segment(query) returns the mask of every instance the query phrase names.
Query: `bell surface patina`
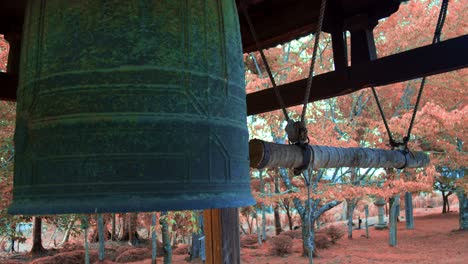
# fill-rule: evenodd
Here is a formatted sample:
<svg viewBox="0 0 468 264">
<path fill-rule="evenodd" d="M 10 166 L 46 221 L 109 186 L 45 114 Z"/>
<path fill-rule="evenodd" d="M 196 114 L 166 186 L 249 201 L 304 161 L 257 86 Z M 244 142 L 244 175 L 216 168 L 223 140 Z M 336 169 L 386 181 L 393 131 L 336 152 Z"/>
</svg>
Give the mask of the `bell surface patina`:
<svg viewBox="0 0 468 264">
<path fill-rule="evenodd" d="M 254 202 L 250 190 L 244 73 L 242 52 L 237 11 L 233 0 L 176 1 L 139 0 L 113 1 L 84 0 L 76 1 L 50 0 L 30 0 L 27 7 L 23 35 L 15 139 L 14 201 L 8 212 L 16 214 L 42 214 L 75 213 L 156 211 L 247 206 Z"/>
</svg>

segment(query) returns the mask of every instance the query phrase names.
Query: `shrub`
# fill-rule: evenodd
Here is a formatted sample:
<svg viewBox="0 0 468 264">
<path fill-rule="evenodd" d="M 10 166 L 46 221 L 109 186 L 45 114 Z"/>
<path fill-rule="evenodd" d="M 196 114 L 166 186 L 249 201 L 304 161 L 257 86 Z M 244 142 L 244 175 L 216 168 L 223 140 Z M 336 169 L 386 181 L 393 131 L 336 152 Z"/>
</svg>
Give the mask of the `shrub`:
<svg viewBox="0 0 468 264">
<path fill-rule="evenodd" d="M 332 243 L 331 239 L 325 234 L 323 233 L 317 233 L 315 236 L 315 248 L 318 249 L 326 249 L 330 247 Z"/>
<path fill-rule="evenodd" d="M 335 244 L 337 241 L 343 237 L 345 233 L 343 229 L 335 225 L 331 225 L 327 227 L 322 231 L 329 237 L 331 243 Z"/>
<path fill-rule="evenodd" d="M 292 253 L 292 248 L 293 244 L 292 239 L 290 236 L 280 234 L 279 236 L 272 237 L 269 241 L 269 250 L 270 254 L 278 256 L 283 256 Z"/>
<path fill-rule="evenodd" d="M 291 237 L 293 239 L 302 239 L 302 232 L 299 228 L 298 230 L 291 230 L 282 232 L 281 235 L 285 235 Z"/>
<path fill-rule="evenodd" d="M 257 234 L 251 234 L 247 235 L 241 236 L 240 241 L 240 246 L 244 248 L 255 244 L 258 243 L 258 238 Z"/>
</svg>

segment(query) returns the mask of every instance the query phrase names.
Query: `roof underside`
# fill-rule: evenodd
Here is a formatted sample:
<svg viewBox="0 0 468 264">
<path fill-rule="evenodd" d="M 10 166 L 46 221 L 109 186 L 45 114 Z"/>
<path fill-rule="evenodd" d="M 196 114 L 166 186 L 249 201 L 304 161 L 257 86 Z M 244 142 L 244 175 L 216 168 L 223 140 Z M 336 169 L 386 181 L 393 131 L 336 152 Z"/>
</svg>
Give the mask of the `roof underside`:
<svg viewBox="0 0 468 264">
<path fill-rule="evenodd" d="M 245 6 L 257 33 L 262 46 L 265 48 L 270 47 L 290 41 L 309 34 L 315 32 L 316 24 L 318 19 L 321 0 L 236 0 L 238 7 L 244 52 L 250 52 L 255 50 L 255 45 L 247 25 L 244 16 L 240 13 L 242 3 Z M 346 29 L 346 22 L 357 15 L 365 14 L 370 20 L 376 20 L 387 17 L 398 10 L 400 0 L 387 0 L 383 1 L 369 0 L 328 0 L 328 4 L 324 24 L 324 31 L 329 32 L 334 29 Z M 4 34 L 10 32 L 21 32 L 22 25 L 24 17 L 24 12 L 27 0 L 16 0 L 14 1 L 0 1 L 0 8 L 1 12 L 0 21 L 0 34 Z"/>
<path fill-rule="evenodd" d="M 319 16 L 321 0 L 235 0 L 238 4 L 240 21 L 244 52 L 248 52 L 256 50 L 255 45 L 245 19 L 242 13 L 241 3 L 244 4 L 263 48 L 272 47 L 315 32 Z M 364 15 L 369 21 L 376 21 L 389 16 L 398 10 L 400 4 L 400 0 L 387 0 L 383 1 L 369 0 L 328 0 L 324 22 L 322 30 L 327 32 L 348 30 L 353 20 L 358 16 Z"/>
<path fill-rule="evenodd" d="M 367 87 L 385 85 L 460 69 L 468 66 L 468 53 L 464 52 L 468 44 L 468 34 L 438 43 L 381 58 L 377 58 L 372 30 L 379 20 L 395 13 L 403 0 L 328 0 L 322 30 L 331 34 L 333 50 L 334 71 L 315 76 L 309 102 L 351 93 Z M 246 21 L 243 10 L 247 13 L 251 20 L 262 48 L 269 48 L 315 32 L 318 19 L 321 0 L 235 0 L 239 10 L 239 17 L 244 53 L 255 51 L 256 46 Z M 0 1 L 0 35 L 21 36 L 26 0 Z M 11 45 L 9 61 L 14 69 L 7 73 L 0 72 L 0 100 L 16 100 L 16 92 L 18 81 L 18 70 L 20 52 L 19 45 Z M 247 113 L 251 115 L 270 111 L 281 108 L 277 102 L 272 88 L 247 94 Z M 278 86 L 286 106 L 302 104 L 307 79 Z M 347 58 L 346 41 L 343 37 L 343 31 L 351 31 L 350 66 Z"/>
</svg>

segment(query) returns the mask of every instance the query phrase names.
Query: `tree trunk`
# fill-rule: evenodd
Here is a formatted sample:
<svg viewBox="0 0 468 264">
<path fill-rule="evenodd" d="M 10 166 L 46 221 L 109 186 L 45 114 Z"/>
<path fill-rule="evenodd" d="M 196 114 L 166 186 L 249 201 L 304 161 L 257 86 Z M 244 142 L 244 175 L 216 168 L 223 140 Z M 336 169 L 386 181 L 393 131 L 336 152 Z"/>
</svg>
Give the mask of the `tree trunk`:
<svg viewBox="0 0 468 264">
<path fill-rule="evenodd" d="M 279 206 L 275 205 L 274 208 L 274 213 L 275 231 L 276 235 L 278 235 L 282 232 L 281 221 L 279 211 Z"/>
<path fill-rule="evenodd" d="M 398 213 L 400 208 L 399 203 L 399 195 L 395 196 L 390 206 L 390 210 L 389 225 L 390 226 L 389 231 L 389 242 L 390 246 L 396 246 L 397 244 L 397 225 Z"/>
<path fill-rule="evenodd" d="M 112 220 L 111 236 L 111 240 L 114 241 L 116 240 L 116 214 L 114 213 L 112 213 L 112 217 L 111 222 Z"/>
<path fill-rule="evenodd" d="M 11 245 L 8 253 L 11 253 L 15 252 L 15 247 L 14 249 L 15 243 L 15 239 L 13 238 L 11 238 Z"/>
<path fill-rule="evenodd" d="M 307 257 L 309 252 L 309 247 L 308 240 L 310 232 L 307 227 L 307 219 L 303 218 L 305 219 L 301 219 L 302 221 L 302 243 L 303 241 L 302 246 L 303 246 L 302 255 L 303 257 Z"/>
<path fill-rule="evenodd" d="M 442 213 L 443 214 L 447 213 L 447 200 L 448 200 L 446 195 L 445 192 L 446 191 L 442 191 L 443 202 L 443 206 Z"/>
<path fill-rule="evenodd" d="M 366 234 L 366 238 L 369 238 L 369 231 L 368 218 L 369 214 L 368 205 L 365 205 L 365 222 Z"/>
<path fill-rule="evenodd" d="M 178 241 L 177 243 L 178 233 L 176 230 L 175 232 L 171 232 L 172 243 L 172 247 L 174 248 L 177 247 Z M 173 224 L 173 228 L 174 230 L 174 226 Z"/>
<path fill-rule="evenodd" d="M 133 219 L 133 213 L 130 213 L 129 215 L 129 219 L 128 223 L 129 227 L 128 228 L 129 244 L 134 245 L 136 245 L 132 242 L 136 241 L 134 239 L 134 235 L 133 228 L 134 230 Z"/>
<path fill-rule="evenodd" d="M 414 229 L 414 225 L 413 208 L 412 197 L 412 193 L 408 192 L 406 192 L 405 195 L 405 210 L 406 228 L 409 229 Z"/>
<path fill-rule="evenodd" d="M 105 250 L 105 246 L 104 227 L 104 223 L 103 216 L 102 214 L 98 214 L 98 219 L 97 224 L 99 240 L 99 260 L 102 261 L 104 260 Z"/>
<path fill-rule="evenodd" d="M 261 245 L 262 245 L 262 238 L 260 224 L 258 220 L 259 218 L 257 213 L 255 213 L 256 228 L 258 244 Z"/>
<path fill-rule="evenodd" d="M 249 235 L 250 234 L 252 234 L 253 230 L 253 218 L 250 218 L 249 214 L 247 212 L 246 216 L 247 220 L 246 222 L 248 226 Z"/>
<path fill-rule="evenodd" d="M 308 255 L 309 260 L 309 264 L 313 264 L 313 257 L 318 255 L 315 249 L 315 235 L 314 220 L 312 220 L 312 221 L 310 224 L 310 232 L 308 240 L 309 240 Z"/>
<path fill-rule="evenodd" d="M 353 221 L 354 210 L 356 205 L 354 201 L 351 199 L 347 199 L 346 201 L 348 206 L 347 207 L 347 217 L 348 235 L 348 239 L 352 239 Z"/>
<path fill-rule="evenodd" d="M 265 205 L 263 204 L 261 205 L 262 221 L 262 241 L 266 241 L 266 214 Z M 260 171 L 260 191 L 261 193 L 265 193 L 265 183 L 263 179 L 263 171 L 264 170 Z"/>
<path fill-rule="evenodd" d="M 68 224 L 66 228 L 64 236 L 60 244 L 59 244 L 60 246 L 68 242 L 70 237 L 71 231 L 74 225 L 76 220 L 75 217 L 73 217 Z"/>
<path fill-rule="evenodd" d="M 262 241 L 266 241 L 266 212 L 265 207 L 266 206 L 262 205 L 262 210 L 261 208 L 262 216 Z"/>
<path fill-rule="evenodd" d="M 341 216 L 341 220 L 343 221 L 348 219 L 348 205 L 346 201 L 347 200 L 344 200 L 342 208 Z"/>
<path fill-rule="evenodd" d="M 119 235 L 120 235 L 119 240 L 122 241 L 128 241 L 129 239 L 129 218 L 128 213 L 124 213 L 119 216 L 121 220 Z"/>
<path fill-rule="evenodd" d="M 42 245 L 42 218 L 37 216 L 35 217 L 34 218 L 33 237 L 33 245 L 31 251 L 30 251 L 33 256 L 42 255 L 45 251 L 45 250 Z"/>
<path fill-rule="evenodd" d="M 84 237 L 83 242 L 84 240 L 85 260 L 85 264 L 89 264 L 90 263 L 89 256 L 88 236 L 88 232 L 89 224 L 88 215 L 83 215 L 80 219 L 80 226 L 81 228 L 84 232 Z"/>
<path fill-rule="evenodd" d="M 293 230 L 293 222 L 291 213 L 289 207 L 286 211 L 286 213 L 288 220 L 289 230 Z"/>
<path fill-rule="evenodd" d="M 190 260 L 192 261 L 199 258 L 201 254 L 201 240 L 200 240 L 203 236 L 203 214 L 200 215 L 198 217 L 199 232 L 196 232 L 192 233 L 192 238 L 191 253 Z"/>
<path fill-rule="evenodd" d="M 168 216 L 167 212 L 162 212 L 161 215 L 160 220 L 161 228 L 164 253 L 164 264 L 171 264 L 172 262 L 172 255 L 171 240 L 170 240 L 168 220 L 167 218 Z"/>
<path fill-rule="evenodd" d="M 308 230 L 308 225 L 307 223 L 308 219 L 304 218 L 302 222 L 302 233 L 303 249 L 302 256 L 304 257 L 308 257 L 310 252 L 311 252 L 313 257 L 316 253 L 315 248 L 315 229 L 314 224 L 316 223 L 312 222 L 310 225 L 310 230 Z M 309 245 L 309 238 L 310 240 L 310 244 L 312 245 Z"/>
<path fill-rule="evenodd" d="M 447 206 L 447 213 L 451 212 L 450 211 L 450 203 L 448 199 L 448 197 L 453 193 L 449 192 L 449 194 L 447 196 L 447 204 L 446 202 Z"/>
<path fill-rule="evenodd" d="M 137 231 L 137 222 L 138 214 L 136 213 L 130 213 L 129 215 L 129 219 L 128 223 L 129 227 L 128 232 L 128 239 L 130 244 L 134 246 L 139 244 L 140 239 L 138 234 Z"/>
<path fill-rule="evenodd" d="M 281 221 L 279 211 L 279 206 L 276 204 L 274 207 L 274 213 L 275 231 L 276 235 L 278 235 L 282 232 Z M 279 185 L 279 178 L 277 177 L 275 177 L 274 182 L 275 193 L 280 193 Z"/>
<path fill-rule="evenodd" d="M 96 243 L 100 242 L 101 238 L 101 236 L 104 240 L 109 240 L 110 236 L 111 238 L 111 234 L 110 232 L 107 228 L 107 224 L 105 219 L 103 215 L 102 233 L 103 232 L 102 236 L 98 233 L 100 232 L 99 227 L 99 216 L 96 217 L 96 222 L 97 224 L 91 228 L 91 237 L 90 242 L 92 243 Z"/>
<path fill-rule="evenodd" d="M 248 235 L 248 234 L 243 225 L 244 224 L 240 224 L 239 226 L 242 232 L 246 235 Z"/>
<path fill-rule="evenodd" d="M 151 236 L 152 254 L 152 264 L 156 264 L 157 252 L 157 246 L 156 227 L 156 213 L 152 213 L 151 226 L 150 230 L 151 232 Z"/>
<path fill-rule="evenodd" d="M 464 190 L 461 190 L 457 192 L 458 200 L 459 198 L 459 229 L 462 230 L 468 230 L 468 199 L 466 193 L 464 193 Z"/>
<path fill-rule="evenodd" d="M 88 239 L 88 228 L 86 225 L 84 232 L 84 241 L 85 247 L 84 245 L 85 249 L 85 264 L 89 264 L 90 262 L 89 250 Z M 86 220 L 87 222 L 87 218 L 85 218 Z"/>
</svg>

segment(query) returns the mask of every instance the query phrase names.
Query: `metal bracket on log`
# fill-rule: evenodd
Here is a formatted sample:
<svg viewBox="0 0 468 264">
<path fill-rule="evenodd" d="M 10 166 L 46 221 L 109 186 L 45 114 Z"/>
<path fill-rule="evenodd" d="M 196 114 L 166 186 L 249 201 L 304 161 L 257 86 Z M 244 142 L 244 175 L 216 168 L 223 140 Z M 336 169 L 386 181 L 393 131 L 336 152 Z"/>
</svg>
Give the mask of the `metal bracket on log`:
<svg viewBox="0 0 468 264">
<path fill-rule="evenodd" d="M 311 152 L 310 166 L 315 169 L 322 168 L 335 168 L 344 167 L 367 168 L 413 168 L 426 167 L 430 161 L 429 156 L 423 152 L 408 152 L 397 150 L 389 150 L 366 148 L 341 148 L 337 147 L 309 145 Z M 250 167 L 259 169 L 280 167 L 293 169 L 300 167 L 303 163 L 303 151 L 298 145 L 285 145 L 262 141 L 263 140 L 254 139 L 249 142 L 250 162 Z"/>
</svg>

